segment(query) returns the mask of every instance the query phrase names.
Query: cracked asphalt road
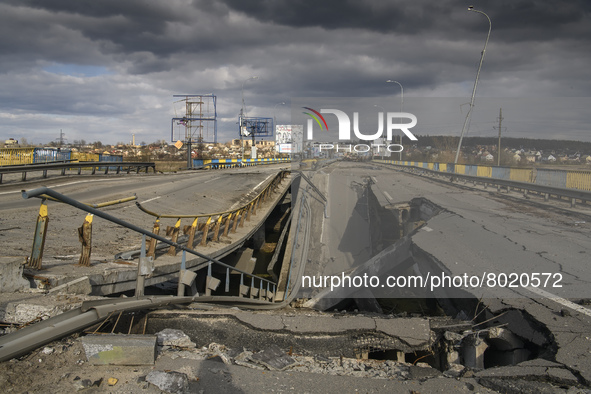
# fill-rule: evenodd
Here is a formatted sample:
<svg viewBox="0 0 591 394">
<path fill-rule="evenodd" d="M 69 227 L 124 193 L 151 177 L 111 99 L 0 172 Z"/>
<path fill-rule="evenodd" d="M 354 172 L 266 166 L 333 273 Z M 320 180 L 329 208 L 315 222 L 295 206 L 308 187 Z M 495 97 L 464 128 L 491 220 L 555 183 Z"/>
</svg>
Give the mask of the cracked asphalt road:
<svg viewBox="0 0 591 394">
<path fill-rule="evenodd" d="M 568 203 L 556 201 L 545 202 L 533 196 L 524 197 L 516 193 L 498 195 L 495 191 L 460 187 L 431 180 L 369 163 L 351 163 L 341 162 L 317 172 L 314 178 L 321 189 L 327 193 L 329 207 L 345 199 L 345 194 L 334 195 L 335 185 L 362 181 L 370 175 L 374 183 L 372 189 L 383 206 L 408 202 L 415 198 L 421 197 L 442 208 L 442 212 L 432 218 L 412 236 L 413 244 L 435 260 L 440 269 L 452 275 L 514 274 L 550 273 L 561 281 L 552 280 L 549 285 L 559 284 L 563 287 L 548 286 L 540 290 L 520 287 L 511 288 L 488 287 L 473 289 L 470 296 L 483 300 L 492 316 L 515 308 L 550 331 L 552 344 L 555 348 L 555 360 L 588 384 L 591 380 L 591 312 L 577 303 L 591 298 L 591 268 L 588 263 L 591 252 L 591 210 L 588 205 L 569 210 Z M 331 219 L 312 226 L 317 236 L 311 247 L 311 257 L 321 260 L 339 245 L 330 245 L 331 238 L 336 238 L 337 232 L 347 227 L 348 212 L 356 205 L 354 201 L 348 205 L 348 211 L 331 209 Z M 498 323 L 518 324 L 498 318 Z M 514 326 L 512 331 L 519 335 L 520 326 Z M 328 233 L 320 236 L 319 231 Z M 310 265 L 319 264 L 313 260 Z M 339 220 L 344 223 L 334 225 Z"/>
</svg>

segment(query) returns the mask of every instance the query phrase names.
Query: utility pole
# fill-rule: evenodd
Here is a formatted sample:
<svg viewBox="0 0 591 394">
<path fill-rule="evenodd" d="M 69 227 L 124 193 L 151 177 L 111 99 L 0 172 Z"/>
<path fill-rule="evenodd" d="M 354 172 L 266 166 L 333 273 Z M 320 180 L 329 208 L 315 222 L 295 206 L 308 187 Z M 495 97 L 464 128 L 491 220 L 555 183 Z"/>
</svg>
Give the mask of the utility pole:
<svg viewBox="0 0 591 394">
<path fill-rule="evenodd" d="M 64 143 L 65 137 L 64 139 L 65 134 L 63 132 L 61 128 L 58 140 L 58 147 L 60 147 L 61 148 Z"/>
<path fill-rule="evenodd" d="M 192 132 L 191 128 L 192 124 L 192 104 L 187 97 L 185 104 L 186 105 L 185 112 L 187 121 L 185 127 L 185 137 L 187 148 L 187 169 L 192 169 Z"/>
<path fill-rule="evenodd" d="M 497 161 L 497 165 L 500 166 L 501 158 L 501 141 L 502 119 L 503 121 L 502 114 L 502 108 L 500 108 L 499 115 L 498 137 L 498 152 L 497 150 L 498 156 Z"/>
</svg>

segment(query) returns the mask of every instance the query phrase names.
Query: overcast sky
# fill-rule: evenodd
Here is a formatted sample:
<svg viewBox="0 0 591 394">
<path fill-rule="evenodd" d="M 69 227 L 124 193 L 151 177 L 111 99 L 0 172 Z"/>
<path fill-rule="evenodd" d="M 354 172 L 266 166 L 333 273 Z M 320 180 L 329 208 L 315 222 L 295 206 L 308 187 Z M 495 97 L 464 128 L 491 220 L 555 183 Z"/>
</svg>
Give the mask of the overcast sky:
<svg viewBox="0 0 591 394">
<path fill-rule="evenodd" d="M 290 99 L 298 97 L 374 97 L 381 106 L 397 105 L 401 93 L 398 85 L 384 82 L 393 78 L 403 84 L 405 97 L 465 97 L 468 103 L 489 25 L 485 15 L 468 11 L 469 2 L 492 19 L 492 31 L 478 85 L 475 112 L 481 97 L 510 98 L 569 98 L 580 97 L 582 111 L 587 112 L 591 88 L 591 3 L 587 0 L 572 1 L 522 0 L 416 1 L 354 0 L 224 0 L 0 0 L 0 140 L 25 138 L 32 143 L 46 143 L 58 138 L 61 129 L 69 142 L 81 139 L 106 143 L 129 142 L 133 133 L 139 141 L 170 140 L 171 117 L 182 115 L 184 108 L 175 102 L 174 94 L 213 94 L 217 95 L 218 140 L 223 141 L 238 137 L 237 120 L 241 105 L 242 83 L 249 116 L 277 117 L 278 123 L 290 123 Z M 507 136 L 591 140 L 591 130 L 579 124 L 570 131 L 572 121 L 559 125 L 562 133 L 540 132 L 539 124 L 521 117 L 513 99 L 508 101 L 503 113 Z M 478 112 L 471 126 L 471 135 L 493 135 L 498 109 Z M 461 124 L 439 128 L 431 122 L 423 134 L 460 134 Z M 546 115 L 553 113 L 551 106 L 542 109 Z"/>
</svg>

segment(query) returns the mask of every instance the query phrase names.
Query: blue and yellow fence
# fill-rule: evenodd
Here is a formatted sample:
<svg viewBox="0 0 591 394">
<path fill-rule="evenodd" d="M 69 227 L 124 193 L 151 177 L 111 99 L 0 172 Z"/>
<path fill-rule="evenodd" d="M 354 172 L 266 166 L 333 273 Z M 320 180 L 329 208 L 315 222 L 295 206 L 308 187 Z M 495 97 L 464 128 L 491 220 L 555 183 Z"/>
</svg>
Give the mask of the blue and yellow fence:
<svg viewBox="0 0 591 394">
<path fill-rule="evenodd" d="M 460 164 L 446 163 L 433 163 L 385 160 L 374 160 L 378 162 L 422 168 L 427 168 L 435 171 L 488 178 L 502 179 L 545 186 L 588 191 L 591 191 L 591 171 L 550 169 L 500 167 L 492 166 Z"/>
<path fill-rule="evenodd" d="M 19 147 L 15 148 L 0 148 L 0 166 L 38 164 L 68 161 L 79 162 L 89 161 L 92 162 L 123 162 L 123 156 L 119 155 L 108 155 L 91 153 L 75 152 L 68 149 L 45 148 L 35 147 L 30 148 Z"/>
<path fill-rule="evenodd" d="M 19 147 L 15 148 L 0 148 L 0 166 L 21 165 L 53 162 L 70 160 L 70 156 L 71 152 L 68 150 L 50 149 L 40 148 L 28 148 Z"/>
</svg>

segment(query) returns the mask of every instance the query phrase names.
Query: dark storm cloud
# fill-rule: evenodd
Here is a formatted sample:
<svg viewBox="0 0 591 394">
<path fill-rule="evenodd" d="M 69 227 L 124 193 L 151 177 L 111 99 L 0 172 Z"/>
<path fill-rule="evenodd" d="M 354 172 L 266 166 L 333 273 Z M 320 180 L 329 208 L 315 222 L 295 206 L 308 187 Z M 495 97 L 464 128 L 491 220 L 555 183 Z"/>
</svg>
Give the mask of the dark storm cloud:
<svg viewBox="0 0 591 394">
<path fill-rule="evenodd" d="M 173 113 L 172 94 L 215 93 L 218 97 L 219 129 L 222 141 L 235 136 L 243 82 L 255 74 L 260 79 L 244 83 L 244 94 L 250 115 L 271 117 L 274 112 L 285 120 L 289 111 L 279 102 L 289 102 L 290 97 L 371 97 L 398 100 L 400 87 L 384 82 L 390 78 L 402 82 L 406 97 L 466 97 L 470 95 L 488 27 L 485 16 L 467 10 L 468 0 L 416 1 L 350 0 L 300 1 L 176 0 L 162 1 L 118 0 L 84 1 L 0 0 L 0 117 L 0 139 L 11 137 L 12 130 L 23 130 L 38 121 L 37 131 L 53 129 L 62 122 L 68 125 L 70 136 L 103 129 L 90 124 L 104 118 L 112 131 L 101 131 L 105 139 L 123 140 L 117 135 L 135 133 L 148 142 L 166 137 Z M 474 6 L 490 15 L 493 26 L 476 96 L 501 97 L 540 96 L 590 96 L 591 88 L 589 75 L 591 26 L 589 22 L 591 3 L 584 1 L 561 2 L 513 0 L 474 0 Z"/>
<path fill-rule="evenodd" d="M 262 21 L 271 21 L 275 23 L 295 27 L 321 27 L 325 29 L 359 29 L 383 32 L 403 31 L 407 33 L 415 33 L 421 30 L 426 25 L 433 25 L 438 18 L 448 16 L 451 10 L 442 6 L 442 2 L 429 2 L 429 8 L 425 11 L 425 4 L 418 2 L 393 2 L 374 0 L 369 1 L 339 0 L 316 1 L 312 0 L 298 0 L 287 2 L 278 2 L 262 0 L 247 1 L 235 0 L 227 0 L 223 2 L 230 7 Z"/>
<path fill-rule="evenodd" d="M 465 33 L 466 29 L 480 31 L 481 27 L 478 21 L 466 22 L 462 27 L 452 24 L 470 3 L 477 9 L 485 9 L 490 18 L 495 20 L 495 27 L 499 34 L 511 40 L 542 40 L 555 36 L 557 32 L 568 35 L 579 34 L 568 29 L 573 25 L 583 23 L 591 10 L 591 3 L 585 0 L 558 2 L 551 0 L 506 0 L 470 1 L 444 0 L 435 2 L 430 0 L 408 1 L 397 0 L 393 1 L 373 0 L 360 1 L 356 0 L 296 0 L 287 2 L 260 0 L 221 0 L 228 6 L 259 20 L 295 27 L 321 27 L 325 29 L 359 29 L 387 33 L 395 32 L 408 35 L 421 34 L 431 30 L 437 31 L 438 35 L 459 32 Z M 517 29 L 521 33 L 511 36 Z"/>
</svg>

